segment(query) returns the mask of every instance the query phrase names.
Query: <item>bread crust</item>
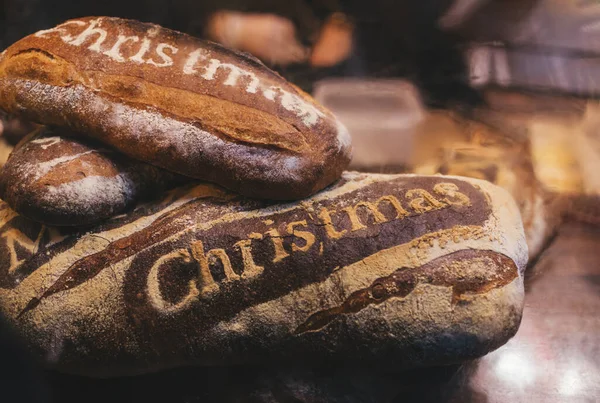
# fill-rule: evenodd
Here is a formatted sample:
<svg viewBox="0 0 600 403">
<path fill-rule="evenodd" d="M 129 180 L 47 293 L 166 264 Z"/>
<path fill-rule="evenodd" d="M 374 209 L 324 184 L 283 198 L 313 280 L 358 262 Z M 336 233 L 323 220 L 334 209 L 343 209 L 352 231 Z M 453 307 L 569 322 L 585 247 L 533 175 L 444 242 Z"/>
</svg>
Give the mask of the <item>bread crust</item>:
<svg viewBox="0 0 600 403">
<path fill-rule="evenodd" d="M 505 191 L 484 181 L 453 177 L 346 173 L 335 186 L 302 202 L 283 205 L 245 199 L 209 185 L 175 189 L 165 200 L 141 206 L 130 214 L 110 220 L 86 232 L 66 233 L 28 221 L 0 204 L 0 231 L 7 235 L 0 244 L 0 308 L 39 357 L 51 357 L 50 364 L 59 370 L 103 376 L 144 372 L 177 366 L 282 361 L 361 360 L 407 367 L 453 363 L 480 356 L 506 342 L 518 329 L 523 306 L 523 272 L 527 259 L 527 248 L 517 206 Z"/>
<path fill-rule="evenodd" d="M 52 29 L 38 32 L 13 44 L 0 57 L 0 108 L 44 124 L 69 127 L 74 131 L 101 141 L 136 159 L 188 176 L 213 182 L 250 197 L 284 200 L 302 198 L 314 193 L 337 179 L 350 160 L 351 148 L 348 132 L 335 117 L 306 94 L 266 67 L 255 58 L 156 25 L 108 17 L 88 17 L 68 21 Z"/>
</svg>

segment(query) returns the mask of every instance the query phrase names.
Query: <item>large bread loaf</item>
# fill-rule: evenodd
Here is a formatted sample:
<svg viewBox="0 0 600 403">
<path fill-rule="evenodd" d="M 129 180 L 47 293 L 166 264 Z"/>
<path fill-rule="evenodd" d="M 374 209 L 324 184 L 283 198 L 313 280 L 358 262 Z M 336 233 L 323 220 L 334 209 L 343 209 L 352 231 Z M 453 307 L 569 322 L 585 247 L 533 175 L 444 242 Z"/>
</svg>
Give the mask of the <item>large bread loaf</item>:
<svg viewBox="0 0 600 403">
<path fill-rule="evenodd" d="M 306 197 L 325 187 L 338 178 L 350 160 L 350 142 L 348 133 L 331 113 L 315 103 L 313 99 L 253 58 L 195 38 L 151 24 L 108 17 L 91 17 L 68 21 L 54 28 L 38 32 L 13 44 L 0 57 L 0 108 L 39 123 L 68 127 L 77 132 L 97 139 L 136 159 L 188 176 L 217 183 L 247 196 L 282 200 Z"/>
<path fill-rule="evenodd" d="M 188 181 L 186 178 L 162 169 L 127 158 L 94 142 L 72 139 L 73 134 L 64 129 L 42 128 L 28 136 L 12 153 L 4 166 L 0 175 L 0 198 L 6 202 L 15 210 L 26 217 L 44 224 L 61 226 L 82 225 L 90 225 L 124 212 L 146 197 L 159 195 L 166 189 Z"/>
<path fill-rule="evenodd" d="M 85 233 L 47 227 L 21 217 L 4 204 L 0 205 L 0 309 L 16 326 L 33 351 L 59 370 L 96 375 L 131 374 L 174 366 L 279 361 L 352 360 L 404 366 L 448 364 L 480 356 L 505 343 L 518 329 L 523 307 L 523 272 L 527 259 L 527 248 L 517 207 L 507 192 L 485 181 L 453 177 L 346 173 L 333 187 L 299 203 L 274 205 L 245 199 L 208 185 L 175 189 L 162 202 L 143 205 L 130 214 L 114 218 Z"/>
</svg>

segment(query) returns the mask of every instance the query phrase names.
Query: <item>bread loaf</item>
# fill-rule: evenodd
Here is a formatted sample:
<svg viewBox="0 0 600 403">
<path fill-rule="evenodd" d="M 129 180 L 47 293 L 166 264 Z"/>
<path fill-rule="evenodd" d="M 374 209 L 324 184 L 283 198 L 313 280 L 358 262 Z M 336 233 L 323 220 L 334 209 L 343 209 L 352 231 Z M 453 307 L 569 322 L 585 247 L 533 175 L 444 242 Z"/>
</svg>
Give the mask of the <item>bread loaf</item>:
<svg viewBox="0 0 600 403">
<path fill-rule="evenodd" d="M 158 194 L 168 188 L 184 182 L 183 177 L 149 165 L 131 160 L 89 141 L 78 142 L 69 137 L 70 133 L 63 129 L 42 128 L 31 135 L 14 150 L 0 173 L 0 198 L 25 217 L 49 225 L 68 226 L 93 224 L 123 212 L 147 196 Z"/>
<path fill-rule="evenodd" d="M 140 373 L 174 366 L 282 361 L 348 360 L 391 364 L 401 367 L 454 363 L 483 355 L 505 343 L 518 329 L 523 306 L 523 272 L 527 259 L 527 248 L 517 206 L 505 191 L 485 181 L 452 177 L 346 173 L 333 187 L 299 203 L 271 205 L 265 202 L 245 199 L 205 184 L 173 190 L 165 200 L 140 206 L 129 215 L 114 218 L 90 230 L 79 232 L 43 226 L 21 217 L 5 204 L 0 204 L 0 308 L 36 354 L 61 371 L 105 376 Z"/>
<path fill-rule="evenodd" d="M 350 159 L 350 141 L 347 131 L 330 112 L 316 104 L 314 100 L 252 57 L 156 25 L 108 17 L 91 17 L 68 21 L 54 28 L 38 32 L 13 44 L 0 57 L 0 108 L 40 123 L 66 127 L 110 145 L 131 157 L 184 175 L 216 183 L 247 196 L 282 200 L 303 198 L 329 185 L 340 176 Z"/>
</svg>

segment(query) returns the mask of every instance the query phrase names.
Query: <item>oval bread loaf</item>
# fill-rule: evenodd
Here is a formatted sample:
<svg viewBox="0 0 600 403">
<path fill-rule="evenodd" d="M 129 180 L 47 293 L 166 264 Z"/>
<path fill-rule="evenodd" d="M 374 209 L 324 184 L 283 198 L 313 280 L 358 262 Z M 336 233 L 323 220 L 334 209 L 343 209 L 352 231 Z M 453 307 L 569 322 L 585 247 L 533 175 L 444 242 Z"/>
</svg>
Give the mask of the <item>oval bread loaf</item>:
<svg viewBox="0 0 600 403">
<path fill-rule="evenodd" d="M 24 216 L 44 224 L 61 226 L 86 225 L 96 223 L 123 212 L 144 198 L 163 191 L 187 180 L 179 175 L 139 162 L 134 161 L 89 141 L 77 141 L 69 137 L 70 133 L 63 129 L 42 128 L 33 133 L 15 149 L 2 169 L 0 176 L 0 198 L 5 201 L 15 210 Z"/>
<path fill-rule="evenodd" d="M 0 310 L 20 331 L 33 351 L 61 371 L 107 376 L 145 372 L 174 366 L 281 361 L 353 360 L 404 367 L 455 363 L 483 355 L 505 343 L 518 329 L 523 307 L 523 271 L 528 257 L 521 220 L 514 202 L 505 191 L 485 181 L 452 177 L 345 173 L 335 186 L 300 203 L 272 205 L 235 196 L 208 185 L 175 189 L 163 202 L 142 205 L 129 215 L 114 218 L 87 232 L 67 232 L 35 223 L 17 215 L 4 204 L 0 205 Z"/>
<path fill-rule="evenodd" d="M 78 133 L 95 138 L 136 159 L 188 176 L 216 183 L 247 196 L 282 200 L 303 198 L 327 186 L 337 179 L 349 162 L 351 150 L 349 134 L 336 118 L 307 95 L 254 58 L 156 25 L 109 17 L 90 17 L 68 21 L 54 28 L 38 32 L 13 44 L 0 57 L 0 108 L 43 124 L 69 127 Z"/>
</svg>

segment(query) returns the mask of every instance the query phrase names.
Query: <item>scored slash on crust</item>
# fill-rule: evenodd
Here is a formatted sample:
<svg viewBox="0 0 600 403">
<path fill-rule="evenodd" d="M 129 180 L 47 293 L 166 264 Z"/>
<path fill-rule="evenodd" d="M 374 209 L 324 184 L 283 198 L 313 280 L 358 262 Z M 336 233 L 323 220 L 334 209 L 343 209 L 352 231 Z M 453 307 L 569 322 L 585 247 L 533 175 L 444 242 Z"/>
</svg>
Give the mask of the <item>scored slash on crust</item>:
<svg viewBox="0 0 600 403">
<path fill-rule="evenodd" d="M 370 287 L 353 292 L 341 305 L 314 313 L 293 332 L 296 336 L 304 333 L 319 331 L 339 317 L 346 314 L 357 313 L 370 305 L 380 304 L 392 298 L 404 298 L 413 292 L 418 285 L 427 284 L 452 288 L 452 297 L 451 304 L 455 305 L 469 295 L 485 293 L 508 284 L 519 276 L 518 269 L 511 259 L 503 255 L 489 251 L 461 250 L 436 259 L 424 265 L 412 268 L 400 268 L 392 275 L 375 280 Z M 466 269 L 470 266 L 475 267 L 474 272 L 468 273 Z"/>
</svg>

